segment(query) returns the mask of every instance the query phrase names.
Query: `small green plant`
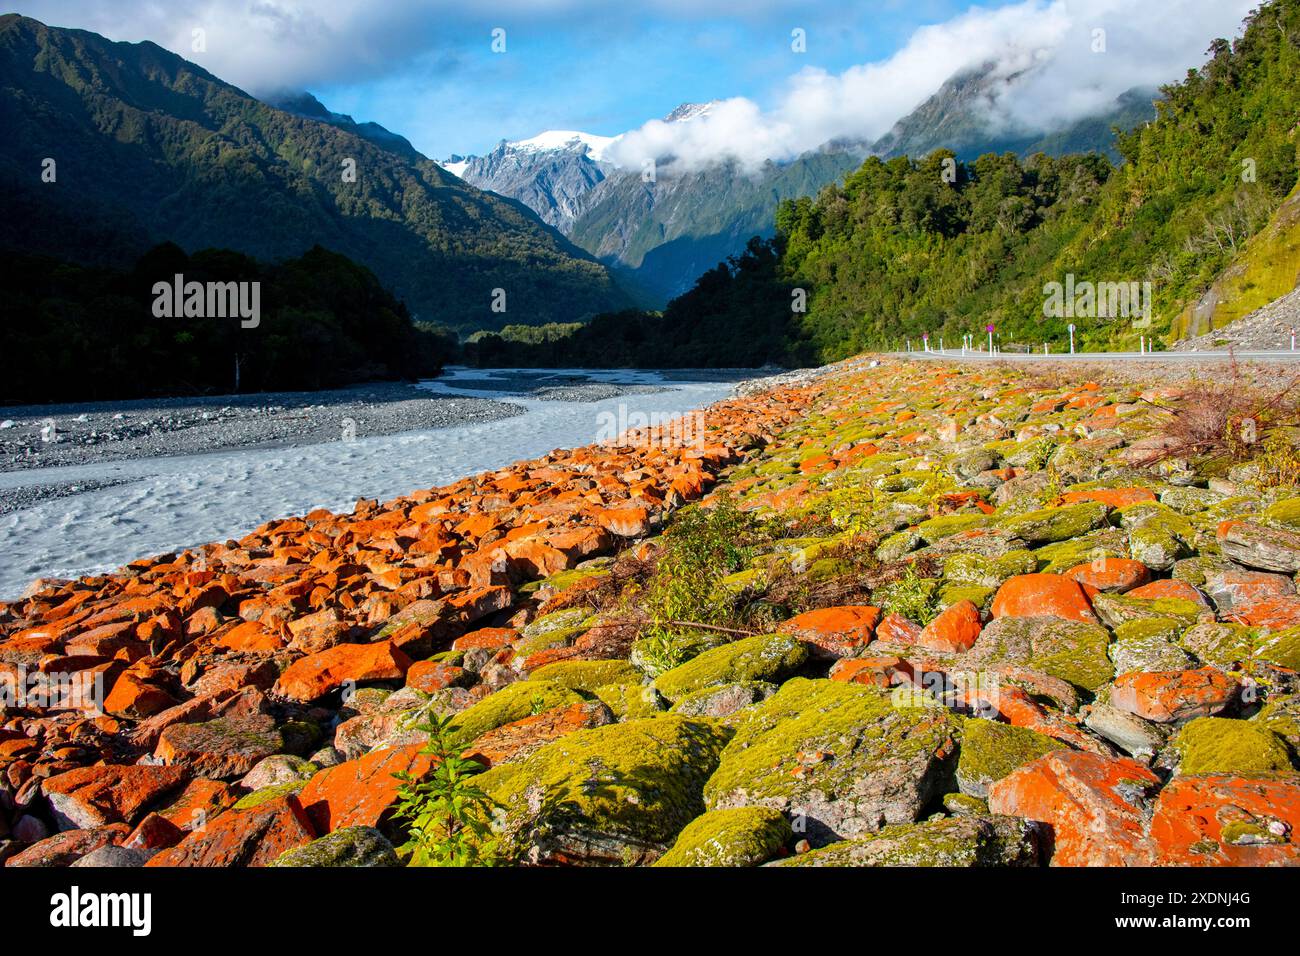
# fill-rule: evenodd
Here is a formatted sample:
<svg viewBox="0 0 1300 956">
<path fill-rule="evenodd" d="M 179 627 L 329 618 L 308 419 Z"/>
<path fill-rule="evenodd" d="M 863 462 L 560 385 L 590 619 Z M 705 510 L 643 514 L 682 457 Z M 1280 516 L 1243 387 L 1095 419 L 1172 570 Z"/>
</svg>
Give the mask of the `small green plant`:
<svg viewBox="0 0 1300 956">
<path fill-rule="evenodd" d="M 1050 439 L 1043 439 L 1033 449 L 1028 465 L 1031 470 L 1040 471 L 1046 468 L 1057 449 L 1057 443 Z"/>
<path fill-rule="evenodd" d="M 938 614 L 936 589 L 936 582 L 919 576 L 914 566 L 909 564 L 903 574 L 898 580 L 884 587 L 881 602 L 887 611 L 901 616 L 918 624 L 925 625 L 931 622 Z"/>
<path fill-rule="evenodd" d="M 832 525 L 841 531 L 846 532 L 849 538 L 858 538 L 866 534 L 870 527 L 874 500 L 874 492 L 870 485 L 860 479 L 847 479 L 842 485 L 832 490 L 829 496 L 829 515 Z"/>
<path fill-rule="evenodd" d="M 434 767 L 423 780 L 408 773 L 393 774 L 401 781 L 395 818 L 408 824 L 408 839 L 398 850 L 414 866 L 490 866 L 498 862 L 496 845 L 490 820 L 499 805 L 472 781 L 485 768 L 479 761 L 461 756 L 464 746 L 450 716 L 434 716 L 416 728 L 428 733 L 428 742 L 421 752 L 433 758 Z"/>
<path fill-rule="evenodd" d="M 754 517 L 740 511 L 728 496 L 721 496 L 715 506 L 709 509 L 694 507 L 681 512 L 665 534 L 663 554 L 645 596 L 650 619 L 642 646 L 643 657 L 649 669 L 663 671 L 685 661 L 681 638 L 691 624 L 720 625 L 727 622 L 731 603 L 718 593 L 722 578 L 748 566 L 753 556 L 754 546 L 763 535 L 761 527 Z"/>
<path fill-rule="evenodd" d="M 1284 434 L 1276 433 L 1267 438 L 1255 460 L 1259 470 L 1257 484 L 1263 489 L 1295 486 L 1300 485 L 1300 448 Z"/>
</svg>

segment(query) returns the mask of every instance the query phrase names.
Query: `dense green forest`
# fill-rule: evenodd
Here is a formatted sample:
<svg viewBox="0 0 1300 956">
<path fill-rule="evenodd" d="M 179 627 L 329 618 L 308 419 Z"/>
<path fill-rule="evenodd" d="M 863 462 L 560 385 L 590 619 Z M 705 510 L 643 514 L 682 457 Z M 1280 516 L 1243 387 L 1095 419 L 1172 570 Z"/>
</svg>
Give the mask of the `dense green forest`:
<svg viewBox="0 0 1300 956">
<path fill-rule="evenodd" d="M 170 242 L 150 250 L 129 270 L 82 266 L 42 256 L 7 255 L 0 260 L 0 353 L 6 357 L 6 376 L 0 388 L 0 402 L 39 402 L 227 392 L 238 391 L 317 389 L 368 380 L 435 376 L 454 349 L 454 340 L 412 322 L 405 305 L 388 293 L 368 269 L 318 246 L 300 257 L 269 265 L 230 250 L 206 250 L 189 255 Z M 155 284 L 173 281 L 178 273 L 188 282 L 259 282 L 257 327 L 235 316 L 219 318 L 157 316 Z"/>
<path fill-rule="evenodd" d="M 1296 132 L 1300 98 L 1300 0 L 1271 0 L 1251 14 L 1239 39 L 1213 41 L 1205 65 L 1161 90 L 1157 120 L 1117 138 L 1120 166 L 1099 154 L 1048 156 L 985 155 L 967 163 L 943 149 L 922 158 L 868 159 L 859 169 L 814 197 L 784 201 L 777 210 L 775 240 L 751 243 L 747 251 L 710 271 L 660 315 L 634 312 L 605 317 L 559 341 L 531 345 L 521 341 L 478 342 L 479 356 L 496 348 L 521 364 L 733 365 L 830 361 L 867 349 L 897 348 L 926 334 L 953 344 L 993 323 L 1004 348 L 1048 342 L 1063 349 L 1073 321 L 1083 348 L 1136 347 L 1140 335 L 1165 343 L 1181 335 L 1178 316 L 1229 265 L 1295 186 L 1298 172 Z M 1046 288 L 1071 276 L 1080 283 L 1150 283 L 1150 323 L 1113 315 L 1044 315 Z M 806 311 L 796 311 L 797 289 L 807 293 Z"/>
<path fill-rule="evenodd" d="M 702 275 L 691 290 L 671 301 L 663 312 L 626 311 L 597 316 L 587 324 L 556 324 L 540 327 L 507 327 L 499 333 L 482 333 L 471 337 L 462 347 L 462 361 L 482 367 L 534 366 L 541 367 L 755 367 L 770 363 L 787 365 L 804 364 L 816 357 L 810 345 L 797 339 L 800 331 L 791 318 L 792 290 L 775 277 L 779 264 L 779 241 L 754 237 L 741 254 L 732 257 Z"/>
</svg>

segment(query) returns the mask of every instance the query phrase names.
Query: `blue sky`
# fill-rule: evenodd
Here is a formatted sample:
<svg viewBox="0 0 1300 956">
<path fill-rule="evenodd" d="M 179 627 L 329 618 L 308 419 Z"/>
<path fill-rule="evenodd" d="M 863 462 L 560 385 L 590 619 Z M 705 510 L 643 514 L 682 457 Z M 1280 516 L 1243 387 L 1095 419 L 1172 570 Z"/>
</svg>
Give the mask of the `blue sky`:
<svg viewBox="0 0 1300 956">
<path fill-rule="evenodd" d="M 484 153 L 502 139 L 524 138 L 546 129 L 575 129 L 612 136 L 664 115 L 681 103 L 744 96 L 764 105 L 772 99 L 787 76 L 809 65 L 837 73 L 855 64 L 884 59 L 901 46 L 919 25 L 946 21 L 971 5 L 957 0 L 890 1 L 866 4 L 822 4 L 826 9 L 773 8 L 743 17 L 647 11 L 642 15 L 601 16 L 589 24 L 539 17 L 515 24 L 510 17 L 482 19 L 447 30 L 435 55 L 418 57 L 400 74 L 359 83 L 345 79 L 319 85 L 315 91 L 333 109 L 372 119 L 404 133 L 421 148 L 439 158 L 453 152 Z M 490 36 L 499 19 L 506 30 L 506 54 L 491 53 Z M 806 30 L 807 52 L 798 55 L 791 50 L 793 29 Z"/>
<path fill-rule="evenodd" d="M 1002 109 L 1005 121 L 1042 127 L 1097 113 L 1128 87 L 1174 81 L 1200 61 L 1211 37 L 1233 35 L 1251 0 L 880 0 L 363 0 L 15 0 L 15 9 L 54 25 L 90 29 L 118 40 L 153 40 L 256 94 L 278 89 L 311 90 L 330 108 L 399 131 L 430 157 L 485 152 L 502 138 L 519 139 L 556 127 L 612 135 L 638 129 L 621 144 L 622 161 L 634 162 L 636 150 L 687 152 L 709 161 L 724 153 L 748 162 L 787 157 L 837 136 L 876 137 L 963 67 L 995 61 L 1008 77 L 1033 64 L 1032 77 L 1015 83 Z M 690 123 L 689 142 L 671 142 L 687 132 L 650 123 L 682 102 L 728 101 L 707 123 Z M 1104 57 L 1088 47 L 1099 27 L 1109 36 Z M 806 30 L 806 53 L 793 52 L 790 32 Z M 492 52 L 492 30 L 505 29 L 506 53 Z M 193 50 L 193 30 L 205 30 L 206 50 Z"/>
</svg>

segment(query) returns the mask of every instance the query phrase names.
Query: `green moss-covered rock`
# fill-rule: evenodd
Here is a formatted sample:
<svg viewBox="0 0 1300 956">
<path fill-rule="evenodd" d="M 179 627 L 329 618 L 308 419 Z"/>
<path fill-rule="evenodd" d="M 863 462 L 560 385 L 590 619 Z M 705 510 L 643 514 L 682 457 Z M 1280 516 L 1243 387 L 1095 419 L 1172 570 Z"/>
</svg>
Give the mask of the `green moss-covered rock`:
<svg viewBox="0 0 1300 956">
<path fill-rule="evenodd" d="M 528 680 L 509 684 L 456 715 L 452 728 L 468 742 L 492 729 L 558 707 L 582 702 L 582 695 L 556 682 L 540 680 Z"/>
<path fill-rule="evenodd" d="M 1254 655 L 1257 660 L 1266 661 L 1293 670 L 1300 670 L 1300 627 L 1294 627 L 1265 636 L 1261 636 L 1258 640 Z"/>
<path fill-rule="evenodd" d="M 571 633 L 581 629 L 591 613 L 585 608 L 571 608 L 554 612 L 539 617 L 525 626 L 521 632 L 522 639 L 531 639 L 554 633 Z"/>
<path fill-rule="evenodd" d="M 625 683 L 607 685 L 593 689 L 593 695 L 608 706 L 617 719 L 621 721 L 645 718 L 666 712 L 666 702 L 649 684 Z"/>
<path fill-rule="evenodd" d="M 764 807 L 739 807 L 706 813 L 693 821 L 683 830 L 670 850 L 653 865 L 664 867 L 743 867 L 760 865 L 770 859 L 793 839 L 790 824 L 779 811 Z"/>
<path fill-rule="evenodd" d="M 924 541 L 920 535 L 913 531 L 903 531 L 885 538 L 878 546 L 876 550 L 876 556 L 879 560 L 887 562 L 899 560 L 907 554 L 918 549 L 924 545 Z"/>
<path fill-rule="evenodd" d="M 1267 523 L 1289 529 L 1300 530 L 1300 498 L 1289 498 L 1274 503 L 1264 510 L 1262 517 Z"/>
<path fill-rule="evenodd" d="M 938 606 L 942 609 L 963 601 L 968 601 L 974 605 L 982 612 L 986 612 L 991 605 L 992 600 L 996 593 L 995 589 L 975 586 L 950 585 L 942 588 L 938 596 Z"/>
<path fill-rule="evenodd" d="M 912 707 L 883 690 L 856 684 L 793 677 L 773 697 L 740 713 L 734 738 L 724 752 L 718 769 L 706 786 L 705 797 L 710 810 L 741 806 L 770 806 L 787 814 L 814 845 L 871 832 L 889 824 L 913 821 L 940 788 L 951 767 L 957 719 L 942 708 Z"/>
<path fill-rule="evenodd" d="M 1114 628 L 1115 640 L 1108 649 L 1116 672 L 1121 674 L 1135 671 L 1152 672 L 1191 669 L 1197 666 L 1194 658 L 1177 643 L 1185 627 L 1185 621 L 1167 617 L 1154 617 L 1126 621 Z"/>
<path fill-rule="evenodd" d="M 340 828 L 304 846 L 288 850 L 269 865 L 277 867 L 395 867 L 402 865 L 393 846 L 377 829 L 362 826 Z"/>
<path fill-rule="evenodd" d="M 742 639 L 704 652 L 693 659 L 660 675 L 653 682 L 654 688 L 670 701 L 675 701 L 693 691 L 741 681 L 768 681 L 778 683 L 797 671 L 807 660 L 809 654 L 805 645 L 789 635 L 761 635 Z"/>
<path fill-rule="evenodd" d="M 1127 533 L 1117 528 L 1106 528 L 1071 540 L 1058 542 L 1034 549 L 1033 553 L 1040 563 L 1039 571 L 1047 573 L 1062 573 L 1081 564 L 1105 557 L 1128 557 L 1129 546 Z"/>
<path fill-rule="evenodd" d="M 1250 658 L 1257 641 L 1258 629 L 1243 625 L 1217 622 L 1207 622 L 1198 624 L 1182 633 L 1179 644 L 1203 662 L 1227 668 Z"/>
<path fill-rule="evenodd" d="M 1222 773 L 1244 775 L 1269 773 L 1291 769 L 1290 755 L 1283 739 L 1265 725 L 1256 722 L 1215 717 L 1202 717 L 1191 721 L 1182 728 L 1173 744 L 1178 756 L 1178 773 L 1183 775 L 1216 774 Z"/>
<path fill-rule="evenodd" d="M 1034 825 L 1029 821 L 1011 817 L 986 815 L 943 818 L 886 828 L 877 834 L 839 843 L 780 861 L 780 866 L 915 866 L 938 867 L 1035 866 L 1040 860 Z"/>
<path fill-rule="evenodd" d="M 307 784 L 308 780 L 295 780 L 258 789 L 242 797 L 234 804 L 233 809 L 242 810 L 254 808 L 262 804 L 286 795 L 299 793 Z"/>
<path fill-rule="evenodd" d="M 1147 502 L 1129 506 L 1119 512 L 1121 525 L 1128 531 L 1130 551 L 1129 556 L 1155 570 L 1171 570 L 1177 561 L 1194 553 L 1196 549 L 1197 536 L 1193 525 L 1188 519 L 1169 508 L 1159 504 Z"/>
<path fill-rule="evenodd" d="M 701 795 L 703 785 L 715 768 L 730 733 L 714 722 L 667 715 L 578 731 L 544 747 L 521 762 L 496 766 L 475 779 L 479 786 L 505 809 L 500 824 L 499 849 L 512 860 L 539 863 L 564 861 L 591 864 L 635 864 L 651 862 L 665 852 L 685 826 L 705 811 Z"/>
<path fill-rule="evenodd" d="M 996 589 L 1012 577 L 1037 572 L 1039 562 L 1035 554 L 1027 550 L 1014 550 L 1000 556 L 988 557 L 976 554 L 965 553 L 949 556 L 944 563 L 944 576 L 952 583 L 967 586 Z"/>
<path fill-rule="evenodd" d="M 1006 776 L 1025 764 L 1053 750 L 1065 749 L 1065 745 L 1055 739 L 1028 729 L 984 719 L 972 718 L 964 722 L 956 779 L 962 793 L 981 798 L 987 797 L 989 785 Z"/>
<path fill-rule="evenodd" d="M 533 594 L 543 590 L 557 594 L 589 579 L 608 576 L 609 570 L 605 568 L 594 567 L 570 568 L 542 579 L 526 583 L 519 587 L 520 593 Z"/>
<path fill-rule="evenodd" d="M 1100 502 L 1087 502 L 1079 504 L 1041 509 L 1011 518 L 1003 526 L 1007 533 L 1013 537 L 1034 545 L 1048 544 L 1078 538 L 1092 531 L 1106 527 L 1108 523 L 1109 508 Z"/>
<path fill-rule="evenodd" d="M 986 800 L 958 792 L 945 794 L 942 801 L 945 810 L 952 816 L 983 816 L 988 814 L 988 806 Z"/>
<path fill-rule="evenodd" d="M 1140 599 L 1121 594 L 1099 593 L 1092 597 L 1093 610 L 1104 623 L 1113 628 L 1125 622 L 1147 619 L 1176 619 L 1182 622 L 1183 627 L 1189 627 L 1196 623 L 1203 609 L 1201 605 L 1189 599 L 1170 597 L 1150 599 Z"/>
<path fill-rule="evenodd" d="M 988 526 L 991 517 L 982 514 L 956 514 L 933 518 L 922 522 L 916 527 L 916 532 L 927 545 L 958 533 Z"/>
<path fill-rule="evenodd" d="M 1059 678 L 1089 693 L 1094 693 L 1114 676 L 1115 671 L 1107 652 L 1111 638 L 1109 632 L 1102 626 L 1047 616 L 1017 618 L 1001 617 L 985 626 L 975 644 L 963 659 L 964 665 L 971 667 L 1012 665 L 1027 666 Z"/>
<path fill-rule="evenodd" d="M 741 681 L 703 688 L 689 692 L 678 698 L 671 708 L 671 712 L 687 716 L 700 717 L 727 718 L 746 708 L 769 698 L 780 688 L 775 683 L 760 681 Z"/>
<path fill-rule="evenodd" d="M 1296 766 L 1300 769 L 1300 694 L 1288 694 L 1270 698 L 1267 702 L 1251 720 L 1276 734 L 1286 742 Z"/>
<path fill-rule="evenodd" d="M 562 661 L 543 666 L 530 674 L 530 680 L 550 681 L 572 690 L 591 692 L 601 686 L 624 683 L 639 683 L 642 678 L 641 673 L 625 660 L 592 660 L 588 661 Z"/>
</svg>

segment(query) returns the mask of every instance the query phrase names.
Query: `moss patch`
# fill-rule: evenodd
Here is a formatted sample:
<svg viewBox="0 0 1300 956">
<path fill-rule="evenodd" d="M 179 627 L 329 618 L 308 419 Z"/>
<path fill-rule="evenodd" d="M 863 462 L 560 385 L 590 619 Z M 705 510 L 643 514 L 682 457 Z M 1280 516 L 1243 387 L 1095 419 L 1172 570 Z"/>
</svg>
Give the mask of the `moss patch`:
<svg viewBox="0 0 1300 956">
<path fill-rule="evenodd" d="M 853 684 L 798 678 L 788 680 L 772 698 L 740 713 L 736 734 L 704 792 L 710 809 L 761 804 L 806 818 L 806 834 L 815 843 L 871 832 L 887 824 L 913 821 L 937 790 L 954 749 L 955 719 L 944 709 L 905 706 L 885 690 Z"/>
<path fill-rule="evenodd" d="M 1054 750 L 1066 748 L 1059 741 L 1028 729 L 984 719 L 972 718 L 964 722 L 957 772 L 957 781 L 962 793 L 978 797 L 986 797 L 989 785 L 1001 779 L 1020 767 Z"/>
<path fill-rule="evenodd" d="M 1202 717 L 1191 721 L 1183 727 L 1173 744 L 1179 757 L 1178 773 L 1185 775 L 1226 773 L 1233 774 L 1258 774 L 1291 769 L 1290 757 L 1282 739 L 1265 726 L 1249 721 L 1212 717 Z"/>
<path fill-rule="evenodd" d="M 656 862 L 656 866 L 746 867 L 759 865 L 770 859 L 793 839 L 790 824 L 779 811 L 764 807 L 740 807 L 709 812 L 694 820 L 683 830 L 670 850 Z"/>
<path fill-rule="evenodd" d="M 505 808 L 499 844 L 509 858 L 534 862 L 574 860 L 591 863 L 645 863 L 657 858 L 676 838 L 682 829 L 704 811 L 701 791 L 727 741 L 728 731 L 713 722 L 670 715 L 578 731 L 542 748 L 523 761 L 491 768 L 476 779 L 479 786 Z"/>
<path fill-rule="evenodd" d="M 808 651 L 804 644 L 789 635 L 760 635 L 739 640 L 704 652 L 688 662 L 663 673 L 654 682 L 653 687 L 670 701 L 675 701 L 693 691 L 741 681 L 763 681 L 780 682 L 798 670 L 808 658 Z"/>
<path fill-rule="evenodd" d="M 861 839 L 839 843 L 782 861 L 780 865 L 799 866 L 913 866 L 936 867 L 1033 866 L 1039 860 L 1032 822 L 1008 817 L 971 816 L 943 818 L 919 823 L 890 827 L 877 834 Z"/>
<path fill-rule="evenodd" d="M 641 673 L 628 662 L 620 660 L 595 660 L 591 661 L 562 661 L 543 666 L 530 674 L 530 680 L 550 681 L 573 690 L 591 692 L 599 687 L 611 684 L 636 683 L 641 680 Z"/>
<path fill-rule="evenodd" d="M 485 698 L 457 715 L 453 724 L 454 729 L 460 733 L 466 742 L 500 726 L 559 707 L 581 702 L 583 698 L 576 692 L 558 683 L 541 680 L 527 680 L 510 684 Z"/>
</svg>

